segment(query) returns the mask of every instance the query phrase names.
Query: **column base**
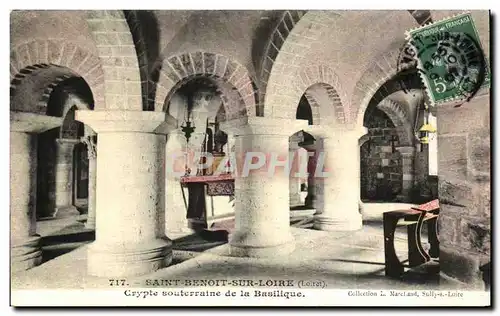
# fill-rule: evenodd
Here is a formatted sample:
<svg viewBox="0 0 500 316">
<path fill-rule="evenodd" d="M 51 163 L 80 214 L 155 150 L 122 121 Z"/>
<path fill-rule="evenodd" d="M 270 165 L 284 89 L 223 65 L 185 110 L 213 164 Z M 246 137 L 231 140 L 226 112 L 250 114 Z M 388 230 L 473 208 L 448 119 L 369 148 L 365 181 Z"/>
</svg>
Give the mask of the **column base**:
<svg viewBox="0 0 500 316">
<path fill-rule="evenodd" d="M 40 247 L 41 236 L 33 236 L 25 240 L 21 243 L 12 242 L 11 249 L 11 272 L 14 273 L 27 270 L 32 268 L 40 264 L 42 260 L 42 251 Z"/>
<path fill-rule="evenodd" d="M 94 220 L 96 219 L 88 221 L 90 220 L 88 218 L 86 222 L 85 222 L 84 226 L 86 229 L 95 230 L 96 228 L 96 221 Z"/>
<path fill-rule="evenodd" d="M 362 217 L 359 213 L 355 215 L 352 215 L 348 218 L 337 218 L 327 217 L 321 214 L 314 216 L 314 223 L 313 228 L 318 230 L 329 231 L 354 231 L 362 229 Z"/>
<path fill-rule="evenodd" d="M 247 239 L 247 234 L 243 234 L 236 232 L 229 237 L 230 241 L 230 255 L 237 257 L 253 257 L 264 258 L 277 257 L 289 254 L 295 250 L 295 241 L 290 232 L 290 234 L 286 241 L 279 244 L 269 244 L 263 243 L 259 244 L 254 241 L 244 240 Z M 268 242 L 273 239 L 271 235 L 270 238 L 265 240 Z"/>
<path fill-rule="evenodd" d="M 80 215 L 80 213 L 74 205 L 70 205 L 68 206 L 63 206 L 57 207 L 53 215 L 53 217 L 58 218 L 62 218 L 75 217 Z"/>
<path fill-rule="evenodd" d="M 301 198 L 300 194 L 295 194 L 297 195 L 290 195 L 290 207 L 299 206 L 305 204 L 301 202 Z"/>
<path fill-rule="evenodd" d="M 87 261 L 88 274 L 93 276 L 104 277 L 122 277 L 144 275 L 158 270 L 168 266 L 172 261 L 172 241 L 166 237 L 163 239 L 157 239 L 145 244 L 138 245 L 134 248 L 130 248 L 119 251 L 118 247 L 102 246 L 95 242 L 88 246 Z"/>
</svg>

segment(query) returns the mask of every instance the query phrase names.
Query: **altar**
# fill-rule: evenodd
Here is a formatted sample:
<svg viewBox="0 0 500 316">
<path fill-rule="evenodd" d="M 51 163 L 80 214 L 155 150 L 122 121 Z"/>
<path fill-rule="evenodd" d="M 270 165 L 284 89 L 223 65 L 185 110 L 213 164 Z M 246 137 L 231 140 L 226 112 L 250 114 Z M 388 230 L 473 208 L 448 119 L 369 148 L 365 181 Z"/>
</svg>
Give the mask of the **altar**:
<svg viewBox="0 0 500 316">
<path fill-rule="evenodd" d="M 195 230 L 208 229 L 216 222 L 226 220 L 234 217 L 234 179 L 232 174 L 223 174 L 219 175 L 184 176 L 180 179 L 184 201 L 187 212 L 187 217 L 190 227 Z"/>
</svg>

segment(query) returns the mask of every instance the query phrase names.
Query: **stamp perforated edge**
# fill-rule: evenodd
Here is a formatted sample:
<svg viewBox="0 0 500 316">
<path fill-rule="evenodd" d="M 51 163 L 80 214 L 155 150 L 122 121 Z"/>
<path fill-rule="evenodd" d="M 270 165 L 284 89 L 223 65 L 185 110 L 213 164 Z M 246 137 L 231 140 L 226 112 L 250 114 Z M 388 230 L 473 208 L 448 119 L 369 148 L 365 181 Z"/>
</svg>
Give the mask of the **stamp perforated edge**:
<svg viewBox="0 0 500 316">
<path fill-rule="evenodd" d="M 418 27 L 413 28 L 409 30 L 405 31 L 405 39 L 411 46 L 410 42 L 412 35 L 417 32 L 423 30 L 432 26 L 438 23 L 459 17 L 469 15 L 471 19 L 473 28 L 476 34 L 479 39 L 479 34 L 475 25 L 473 17 L 470 11 L 463 11 L 463 12 L 455 14 L 437 21 L 429 22 L 425 24 Z M 416 71 L 419 75 L 421 81 L 425 87 L 425 91 L 432 106 L 454 102 L 454 103 L 458 103 L 463 101 L 467 98 L 463 95 L 458 95 L 441 100 L 439 102 L 435 102 L 429 85 L 426 77 L 420 71 Z M 416 57 L 417 61 L 417 68 L 422 69 L 423 66 L 420 59 Z M 480 49 L 483 50 L 481 42 L 479 40 Z M 412 45 L 416 49 L 416 48 Z"/>
</svg>

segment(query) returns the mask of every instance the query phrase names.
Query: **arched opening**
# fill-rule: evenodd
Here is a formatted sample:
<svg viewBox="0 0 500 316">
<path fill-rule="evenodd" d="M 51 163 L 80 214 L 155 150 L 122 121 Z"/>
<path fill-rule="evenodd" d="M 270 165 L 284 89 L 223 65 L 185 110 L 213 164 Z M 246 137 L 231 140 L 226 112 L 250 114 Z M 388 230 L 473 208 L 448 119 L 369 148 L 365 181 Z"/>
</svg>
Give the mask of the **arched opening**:
<svg viewBox="0 0 500 316">
<path fill-rule="evenodd" d="M 436 147 L 432 146 L 433 157 L 429 157 L 429 145 L 420 143 L 418 136 L 419 129 L 432 115 L 425 108 L 426 96 L 417 73 L 413 72 L 405 72 L 394 77 L 379 88 L 370 101 L 363 117 L 363 125 L 368 128 L 368 137 L 360 146 L 361 162 L 361 183 L 362 197 L 363 201 L 394 202 L 411 202 L 418 203 L 427 201 L 435 196 L 432 192 L 437 191 L 437 181 L 433 181 L 429 175 L 429 164 L 430 158 L 437 158 Z"/>
<path fill-rule="evenodd" d="M 365 125 L 368 129 L 368 139 L 360 148 L 360 152 L 361 174 L 360 178 L 361 184 L 361 199 L 368 202 L 383 201 L 394 201 L 401 192 L 403 174 L 400 153 L 395 149 L 399 147 L 400 142 L 398 134 L 393 123 L 384 112 L 376 108 L 369 108 L 365 115 Z"/>
<path fill-rule="evenodd" d="M 234 180 L 218 181 L 230 172 L 228 158 L 234 149 L 233 142 L 221 128 L 221 123 L 226 120 L 226 113 L 239 106 L 239 99 L 237 91 L 228 87 L 225 83 L 216 78 L 204 76 L 189 77 L 181 83 L 176 90 L 170 93 L 170 97 L 165 106 L 166 112 L 178 120 L 178 128 L 167 135 L 166 157 L 176 157 L 168 167 L 166 171 L 166 191 L 167 215 L 166 221 L 167 231 L 174 236 L 182 236 L 194 231 L 205 235 L 207 231 L 216 230 L 218 223 L 234 219 Z"/>
<path fill-rule="evenodd" d="M 313 116 L 311 107 L 305 95 L 303 95 L 300 100 L 298 107 L 297 105 L 296 115 L 296 119 L 301 119 L 308 120 L 308 125 L 313 125 Z"/>
<path fill-rule="evenodd" d="M 61 218 L 81 215 L 87 213 L 89 184 L 89 162 L 87 152 L 87 146 L 81 142 L 82 138 L 94 133 L 81 122 L 75 120 L 75 111 L 79 109 L 88 109 L 93 107 L 93 99 L 90 89 L 84 80 L 78 77 L 73 77 L 60 82 L 50 91 L 46 105 L 47 115 L 63 117 L 62 126 L 47 131 L 38 135 L 37 207 L 37 215 L 39 219 L 56 217 Z"/>
<path fill-rule="evenodd" d="M 11 149 L 22 153 L 22 157 L 17 158 L 26 160 L 25 166 L 29 166 L 29 172 L 22 172 L 20 183 L 31 182 L 29 192 L 22 193 L 29 196 L 30 203 L 24 205 L 22 201 L 11 206 L 13 221 L 18 223 L 19 229 L 29 229 L 30 238 L 38 238 L 38 241 L 31 241 L 24 246 L 27 252 L 31 248 L 39 255 L 28 258 L 13 259 L 13 261 L 21 260 L 20 264 L 24 265 L 23 261 L 28 260 L 34 265 L 45 262 L 70 251 L 93 239 L 93 234 L 82 234 L 85 219 L 79 216 L 87 212 L 86 206 L 90 189 L 87 163 L 85 156 L 86 147 L 79 144 L 83 135 L 94 134 L 91 130 L 75 120 L 75 111 L 80 109 L 91 110 L 94 106 L 93 93 L 85 80 L 68 68 L 51 64 L 37 64 L 25 68 L 15 75 L 11 83 L 11 95 L 10 99 L 11 123 L 21 123 L 23 127 L 20 131 L 11 128 L 11 137 L 15 138 L 11 145 Z M 29 222 L 16 219 L 19 212 L 33 214 Z M 27 199 L 15 192 L 11 192 L 16 200 Z M 30 139 L 30 145 L 18 141 L 24 138 Z M 60 233 L 71 227 L 72 234 Z M 61 243 L 70 243 L 70 246 L 61 247 Z M 24 269 L 13 264 L 13 269 Z M 17 121 L 11 118 L 18 117 Z"/>
</svg>

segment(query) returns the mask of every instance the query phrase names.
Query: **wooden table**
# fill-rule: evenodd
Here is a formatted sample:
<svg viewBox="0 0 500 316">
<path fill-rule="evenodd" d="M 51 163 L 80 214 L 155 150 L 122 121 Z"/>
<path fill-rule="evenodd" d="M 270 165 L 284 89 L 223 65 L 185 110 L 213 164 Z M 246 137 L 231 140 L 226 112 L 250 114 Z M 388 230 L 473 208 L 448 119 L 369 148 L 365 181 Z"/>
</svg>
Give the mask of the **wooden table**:
<svg viewBox="0 0 500 316">
<path fill-rule="evenodd" d="M 206 197 L 221 196 L 234 196 L 234 177 L 230 174 L 223 174 L 216 176 L 189 176 L 181 177 L 180 181 L 182 187 L 188 189 L 188 197 L 187 202 L 183 191 L 183 196 L 185 204 L 187 208 L 187 216 L 192 229 L 204 229 L 208 228 L 208 221 L 209 216 L 216 217 L 212 208 L 212 214 L 207 214 L 207 206 Z"/>
<path fill-rule="evenodd" d="M 415 267 L 429 261 L 433 258 L 439 258 L 439 242 L 437 234 L 437 221 L 439 213 L 439 200 L 434 200 L 428 203 L 423 204 L 408 210 L 400 210 L 384 212 L 383 216 L 384 238 L 385 266 L 385 272 L 386 276 L 400 278 L 404 272 L 404 266 L 397 257 L 394 245 L 394 239 L 395 231 L 398 226 L 406 226 L 408 238 L 408 267 Z M 429 252 L 425 251 L 421 242 L 421 232 L 424 222 L 427 222 L 428 236 L 428 241 L 430 245 Z"/>
</svg>

